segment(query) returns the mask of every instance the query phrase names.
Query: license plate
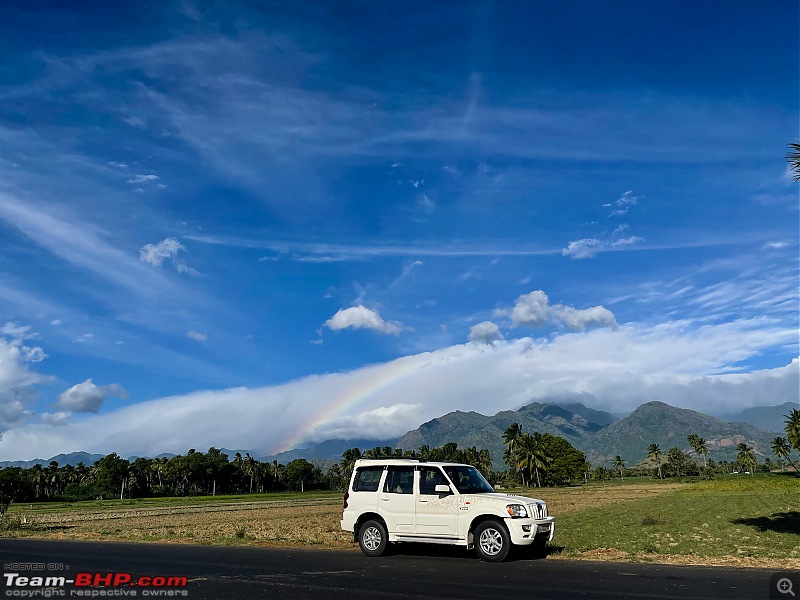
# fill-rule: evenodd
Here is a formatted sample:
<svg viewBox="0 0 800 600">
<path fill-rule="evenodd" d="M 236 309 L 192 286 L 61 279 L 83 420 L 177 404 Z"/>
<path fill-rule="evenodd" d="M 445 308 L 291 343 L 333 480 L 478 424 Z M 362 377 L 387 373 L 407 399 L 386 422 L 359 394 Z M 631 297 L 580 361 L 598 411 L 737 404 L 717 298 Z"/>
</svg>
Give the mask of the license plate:
<svg viewBox="0 0 800 600">
<path fill-rule="evenodd" d="M 542 524 L 537 526 L 537 531 L 540 532 L 549 532 L 551 528 L 551 524 Z"/>
</svg>

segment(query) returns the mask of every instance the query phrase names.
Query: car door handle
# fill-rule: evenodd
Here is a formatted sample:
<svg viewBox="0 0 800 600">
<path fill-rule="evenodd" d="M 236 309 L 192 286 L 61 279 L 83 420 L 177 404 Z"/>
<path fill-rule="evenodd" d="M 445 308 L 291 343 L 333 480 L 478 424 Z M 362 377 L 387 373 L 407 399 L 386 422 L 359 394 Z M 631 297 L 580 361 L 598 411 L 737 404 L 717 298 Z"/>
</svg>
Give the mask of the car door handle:
<svg viewBox="0 0 800 600">
<path fill-rule="evenodd" d="M 382 497 L 381 500 L 384 501 L 388 501 L 391 499 L 388 497 Z"/>
<path fill-rule="evenodd" d="M 418 501 L 421 503 L 426 503 L 430 500 L 420 498 Z"/>
</svg>

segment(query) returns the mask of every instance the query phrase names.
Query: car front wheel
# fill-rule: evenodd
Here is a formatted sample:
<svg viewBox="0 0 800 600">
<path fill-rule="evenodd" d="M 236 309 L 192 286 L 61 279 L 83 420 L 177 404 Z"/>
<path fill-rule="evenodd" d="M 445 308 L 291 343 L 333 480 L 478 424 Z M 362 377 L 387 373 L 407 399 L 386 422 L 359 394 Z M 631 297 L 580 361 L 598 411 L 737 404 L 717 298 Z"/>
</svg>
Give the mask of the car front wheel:
<svg viewBox="0 0 800 600">
<path fill-rule="evenodd" d="M 388 536 L 385 527 L 380 521 L 374 520 L 369 520 L 360 527 L 358 537 L 360 548 L 365 555 L 371 557 L 378 557 L 385 553 L 388 543 Z"/>
<path fill-rule="evenodd" d="M 497 521 L 491 520 L 482 523 L 474 530 L 474 546 L 477 554 L 482 561 L 491 562 L 501 562 L 508 556 L 511 545 L 510 537 L 504 525 Z"/>
</svg>

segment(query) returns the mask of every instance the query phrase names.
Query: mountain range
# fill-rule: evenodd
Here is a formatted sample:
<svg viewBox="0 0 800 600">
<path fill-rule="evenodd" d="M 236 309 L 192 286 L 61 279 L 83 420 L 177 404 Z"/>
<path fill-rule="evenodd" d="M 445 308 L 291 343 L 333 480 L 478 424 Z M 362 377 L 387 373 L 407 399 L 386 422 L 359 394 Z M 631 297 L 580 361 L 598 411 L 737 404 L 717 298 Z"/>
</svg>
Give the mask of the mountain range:
<svg viewBox="0 0 800 600">
<path fill-rule="evenodd" d="M 410 450 L 425 445 L 435 447 L 454 441 L 461 447 L 475 446 L 488 449 L 496 466 L 501 467 L 504 448 L 502 434 L 511 423 L 519 422 L 524 432 L 548 433 L 563 437 L 586 454 L 593 465 L 607 465 L 619 454 L 630 466 L 645 459 L 649 444 L 658 443 L 664 452 L 674 446 L 688 452 L 687 436 L 694 433 L 706 440 L 711 460 L 733 460 L 737 454 L 736 445 L 743 442 L 752 447 L 759 457 L 771 455 L 770 443 L 778 435 L 783 435 L 783 416 L 798 405 L 790 403 L 753 408 L 731 415 L 731 422 L 692 410 L 677 408 L 661 402 L 648 402 L 621 419 L 609 413 L 589 408 L 578 402 L 559 404 L 533 402 L 516 410 L 502 411 L 490 416 L 474 412 L 455 411 L 431 420 L 395 440 L 333 439 L 275 454 L 266 454 L 264 450 L 220 449 L 231 458 L 238 452 L 244 456 L 247 452 L 258 461 L 287 463 L 298 458 L 310 460 L 337 461 L 345 449 L 356 447 L 363 449 L 387 446 Z M 53 460 L 61 465 L 83 463 L 90 466 L 104 455 L 75 452 L 46 459 L 27 461 L 0 462 L 0 467 L 15 466 L 29 468 L 35 464 L 47 465 Z"/>
</svg>

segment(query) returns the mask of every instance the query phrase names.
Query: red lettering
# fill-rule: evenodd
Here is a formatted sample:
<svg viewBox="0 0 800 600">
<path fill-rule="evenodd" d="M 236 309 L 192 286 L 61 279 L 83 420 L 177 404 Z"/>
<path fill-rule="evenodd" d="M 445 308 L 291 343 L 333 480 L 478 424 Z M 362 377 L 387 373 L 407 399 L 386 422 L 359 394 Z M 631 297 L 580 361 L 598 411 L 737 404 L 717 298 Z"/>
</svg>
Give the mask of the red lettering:
<svg viewBox="0 0 800 600">
<path fill-rule="evenodd" d="M 74 585 L 77 587 L 86 587 L 91 585 L 92 579 L 92 573 L 85 573 L 81 572 L 76 574 L 75 579 Z"/>
<path fill-rule="evenodd" d="M 111 572 L 104 575 L 99 573 L 95 573 L 93 585 L 96 587 L 101 586 L 107 586 L 111 585 L 114 578 L 114 576 Z"/>
<path fill-rule="evenodd" d="M 118 586 L 128 584 L 131 580 L 131 575 L 128 573 L 117 573 L 114 577 L 113 582 L 113 586 Z"/>
</svg>

